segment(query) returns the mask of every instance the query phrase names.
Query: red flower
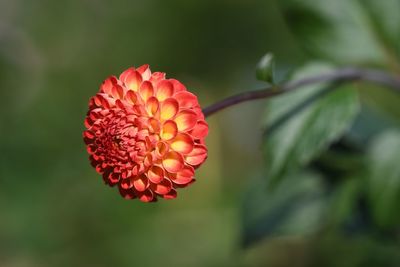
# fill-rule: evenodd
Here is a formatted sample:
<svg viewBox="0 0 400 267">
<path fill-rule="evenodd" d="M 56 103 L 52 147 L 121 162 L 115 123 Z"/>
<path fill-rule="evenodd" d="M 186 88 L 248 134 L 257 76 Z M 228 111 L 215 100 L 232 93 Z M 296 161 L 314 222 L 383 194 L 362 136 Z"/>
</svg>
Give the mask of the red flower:
<svg viewBox="0 0 400 267">
<path fill-rule="evenodd" d="M 174 79 L 165 79 L 165 73 L 157 72 L 151 73 L 147 64 L 136 69 L 130 68 L 122 73 L 118 79 L 114 76 L 110 77 L 103 82 L 98 93 L 89 100 L 89 109 L 85 122 L 84 138 L 90 158 L 91 163 L 98 173 L 102 174 L 104 181 L 111 186 L 117 185 L 122 196 L 129 199 L 138 198 L 143 202 L 156 201 L 158 196 L 168 199 L 177 197 L 176 188 L 184 187 L 194 182 L 194 170 L 202 164 L 207 157 L 207 149 L 203 140 L 208 133 L 208 126 L 205 120 L 196 96 L 188 91 L 183 84 Z"/>
</svg>

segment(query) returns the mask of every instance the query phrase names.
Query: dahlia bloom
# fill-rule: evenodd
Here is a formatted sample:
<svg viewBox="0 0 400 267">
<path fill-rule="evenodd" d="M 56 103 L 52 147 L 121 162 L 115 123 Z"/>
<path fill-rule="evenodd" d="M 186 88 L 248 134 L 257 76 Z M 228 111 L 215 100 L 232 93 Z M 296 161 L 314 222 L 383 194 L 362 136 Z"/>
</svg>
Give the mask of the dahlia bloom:
<svg viewBox="0 0 400 267">
<path fill-rule="evenodd" d="M 195 181 L 194 176 L 195 170 L 207 159 L 207 149 L 203 140 L 208 133 L 208 127 L 196 96 L 188 91 L 182 83 L 174 79 L 166 79 L 165 73 L 159 72 L 151 73 L 148 65 L 144 65 L 136 69 L 132 67 L 123 72 L 119 77 L 111 76 L 102 83 L 99 92 L 89 100 L 89 109 L 85 122 L 86 129 L 83 134 L 92 165 L 109 186 L 118 186 L 120 194 L 127 199 L 137 198 L 144 202 L 156 201 L 158 196 L 169 200 L 177 197 L 177 188 L 184 187 Z"/>
</svg>

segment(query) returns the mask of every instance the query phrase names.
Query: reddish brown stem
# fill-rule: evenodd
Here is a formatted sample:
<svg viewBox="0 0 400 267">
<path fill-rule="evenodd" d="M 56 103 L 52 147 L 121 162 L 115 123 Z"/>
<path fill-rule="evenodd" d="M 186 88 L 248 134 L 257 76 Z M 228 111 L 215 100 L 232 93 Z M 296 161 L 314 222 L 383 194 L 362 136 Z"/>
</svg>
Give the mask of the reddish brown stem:
<svg viewBox="0 0 400 267">
<path fill-rule="evenodd" d="M 364 81 L 382 85 L 400 93 L 400 77 L 383 71 L 354 68 L 344 68 L 316 76 L 312 76 L 299 80 L 285 83 L 279 86 L 270 86 L 264 89 L 245 92 L 228 97 L 203 109 L 203 113 L 207 117 L 219 111 L 231 106 L 247 101 L 265 98 L 271 98 L 277 95 L 291 91 L 296 90 L 305 86 L 317 83 L 330 82 L 360 81 Z"/>
</svg>

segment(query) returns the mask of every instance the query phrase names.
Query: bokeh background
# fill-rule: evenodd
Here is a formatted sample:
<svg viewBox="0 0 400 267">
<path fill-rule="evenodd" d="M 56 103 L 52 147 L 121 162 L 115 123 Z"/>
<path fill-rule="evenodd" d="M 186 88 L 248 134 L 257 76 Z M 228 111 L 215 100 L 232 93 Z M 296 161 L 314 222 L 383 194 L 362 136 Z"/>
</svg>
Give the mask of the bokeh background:
<svg viewBox="0 0 400 267">
<path fill-rule="evenodd" d="M 97 92 L 100 83 L 109 75 L 118 74 L 129 67 L 150 64 L 153 71 L 165 71 L 169 77 L 177 78 L 199 97 L 200 103 L 205 106 L 234 93 L 263 87 L 265 83 L 255 80 L 255 65 L 266 52 L 273 52 L 282 73 L 313 58 L 301 44 L 287 23 L 279 1 L 247 0 L 208 0 L 198 1 L 176 0 L 116 1 L 82 0 L 59 1 L 45 0 L 0 0 L 0 266 L 21 267 L 54 266 L 316 266 L 320 263 L 334 262 L 333 258 L 347 259 L 333 266 L 378 266 L 381 262 L 400 266 L 398 240 L 371 239 L 369 235 L 343 236 L 333 233 L 326 234 L 317 243 L 318 234 L 289 236 L 257 234 L 254 243 L 245 237 L 243 203 L 264 177 L 265 163 L 261 147 L 265 101 L 252 102 L 228 109 L 209 118 L 210 133 L 207 139 L 209 158 L 197 173 L 197 183 L 180 192 L 178 199 L 148 204 L 122 199 L 114 188 L 108 188 L 90 166 L 82 139 L 83 123 L 89 98 Z M 375 105 L 398 123 L 400 100 L 391 95 Z M 304 17 L 292 16 L 295 22 L 302 22 L 302 30 L 312 35 L 322 33 L 313 27 L 315 17 L 308 13 Z M 371 253 L 379 256 L 375 262 L 365 261 Z M 358 51 L 349 41 L 349 47 L 342 49 Z M 245 208 L 264 204 L 260 200 Z M 398 226 L 393 234 L 399 238 Z M 297 187 L 295 181 L 287 187 Z M 335 1 L 318 1 L 328 4 Z"/>
</svg>

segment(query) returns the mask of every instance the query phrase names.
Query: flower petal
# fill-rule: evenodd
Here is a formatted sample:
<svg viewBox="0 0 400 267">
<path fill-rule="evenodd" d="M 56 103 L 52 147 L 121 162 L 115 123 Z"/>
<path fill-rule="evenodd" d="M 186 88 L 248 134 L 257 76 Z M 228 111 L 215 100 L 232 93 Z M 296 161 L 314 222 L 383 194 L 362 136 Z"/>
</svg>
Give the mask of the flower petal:
<svg viewBox="0 0 400 267">
<path fill-rule="evenodd" d="M 145 80 L 145 81 L 150 79 L 151 75 L 151 71 L 148 64 L 147 64 L 140 66 L 137 70 L 142 76 L 143 80 Z"/>
<path fill-rule="evenodd" d="M 183 133 L 178 133 L 176 137 L 171 141 L 170 146 L 171 148 L 177 152 L 184 154 L 188 154 L 189 153 L 193 150 L 194 146 L 194 142 L 192 138 L 192 137 L 187 134 Z"/>
<path fill-rule="evenodd" d="M 154 195 L 151 190 L 147 190 L 142 192 L 137 192 L 137 196 L 140 201 L 145 202 L 150 202 L 154 200 Z"/>
<path fill-rule="evenodd" d="M 104 81 L 103 82 L 100 87 L 100 92 L 106 93 L 107 94 L 111 96 L 112 95 L 111 91 L 114 85 L 116 85 L 118 83 L 116 78 L 115 76 L 111 76 Z"/>
<path fill-rule="evenodd" d="M 144 163 L 143 161 L 145 167 L 147 168 L 152 166 L 153 162 L 153 159 L 151 154 L 149 154 L 145 156 L 144 161 Z"/>
<path fill-rule="evenodd" d="M 149 116 L 154 116 L 157 112 L 159 109 L 159 103 L 156 97 L 150 97 L 147 101 L 145 105 L 146 109 L 147 112 Z"/>
<path fill-rule="evenodd" d="M 152 169 L 151 167 L 147 173 L 147 176 L 150 181 L 155 184 L 157 184 L 161 182 L 164 178 L 164 172 L 162 168 L 157 166 L 153 166 Z"/>
<path fill-rule="evenodd" d="M 193 94 L 187 91 L 182 91 L 174 95 L 174 98 L 178 101 L 179 105 L 180 108 L 189 109 L 193 107 L 198 105 L 198 101 L 196 96 Z"/>
<path fill-rule="evenodd" d="M 162 80 L 165 79 L 165 73 L 161 72 L 156 72 L 152 73 L 150 80 L 151 81 L 155 83 L 157 83 Z"/>
<path fill-rule="evenodd" d="M 191 129 L 196 125 L 197 121 L 197 114 L 194 112 L 190 110 L 185 110 L 180 112 L 176 115 L 176 116 L 174 120 L 176 123 L 179 131 L 187 131 Z"/>
<path fill-rule="evenodd" d="M 142 78 L 139 72 L 135 71 L 131 71 L 127 76 L 125 80 L 125 84 L 127 88 L 131 90 L 136 91 L 139 89 L 140 85 L 142 82 Z"/>
<path fill-rule="evenodd" d="M 131 189 L 127 189 L 127 190 L 120 187 L 119 186 L 119 191 L 122 197 L 124 197 L 126 199 L 132 199 L 136 198 L 135 192 Z"/>
<path fill-rule="evenodd" d="M 161 105 L 160 114 L 161 120 L 167 120 L 172 118 L 177 114 L 179 107 L 177 100 L 176 100 L 172 98 L 167 98 Z"/>
<path fill-rule="evenodd" d="M 163 80 L 158 83 L 156 92 L 156 96 L 160 102 L 172 96 L 174 91 L 174 90 L 173 86 L 171 82 L 167 80 Z"/>
<path fill-rule="evenodd" d="M 146 101 L 152 96 L 153 96 L 154 92 L 152 84 L 148 81 L 144 81 L 140 86 L 139 92 L 143 100 Z"/>
<path fill-rule="evenodd" d="M 159 133 L 160 129 L 160 125 L 159 120 L 158 120 L 154 118 L 149 118 L 148 123 L 149 128 L 150 132 L 155 133 Z"/>
<path fill-rule="evenodd" d="M 162 195 L 166 194 L 170 192 L 172 188 L 172 182 L 168 179 L 163 179 L 160 183 L 156 184 L 155 183 L 152 187 L 154 192 L 158 194 Z"/>
<path fill-rule="evenodd" d="M 165 199 L 173 199 L 177 197 L 177 191 L 175 189 L 171 189 L 167 194 L 163 194 L 162 197 Z"/>
<path fill-rule="evenodd" d="M 195 146 L 191 153 L 186 156 L 185 161 L 189 164 L 193 166 L 195 166 L 201 164 L 207 157 L 207 148 L 203 145 L 195 145 Z"/>
<path fill-rule="evenodd" d="M 208 124 L 204 121 L 198 121 L 194 128 L 193 129 L 190 133 L 193 137 L 198 139 L 205 138 L 208 134 Z"/>
<path fill-rule="evenodd" d="M 114 104 L 115 102 L 116 101 L 107 95 L 102 93 L 98 93 L 94 96 L 93 100 L 96 106 L 101 107 L 105 109 L 110 109 Z"/>
<path fill-rule="evenodd" d="M 128 75 L 135 71 L 135 68 L 133 67 L 131 67 L 129 68 L 123 72 L 121 74 L 119 78 L 119 80 L 123 82 L 124 84 Z"/>
<path fill-rule="evenodd" d="M 88 130 L 85 130 L 83 134 L 85 138 L 90 139 L 94 139 L 95 135 L 92 131 Z"/>
<path fill-rule="evenodd" d="M 103 178 L 107 178 L 108 182 L 111 184 L 115 184 L 119 182 L 120 180 L 120 175 L 109 171 L 108 171 L 103 174 Z"/>
<path fill-rule="evenodd" d="M 134 105 L 137 101 L 137 95 L 134 91 L 130 90 L 125 94 L 124 100 L 125 99 L 129 104 Z"/>
<path fill-rule="evenodd" d="M 186 184 L 190 183 L 193 179 L 194 175 L 194 168 L 190 166 L 185 166 L 183 169 L 176 173 L 176 174 L 173 179 L 173 181 L 174 183 L 182 185 L 182 184 Z"/>
<path fill-rule="evenodd" d="M 155 154 L 158 159 L 160 159 L 164 157 L 167 152 L 168 154 L 169 148 L 169 147 L 167 143 L 161 141 L 156 144 Z"/>
<path fill-rule="evenodd" d="M 173 138 L 177 135 L 178 129 L 177 130 L 177 125 L 174 121 L 170 120 L 169 120 L 165 122 L 162 127 L 160 137 L 165 140 L 169 140 Z"/>
<path fill-rule="evenodd" d="M 175 173 L 181 170 L 184 166 L 184 161 L 182 155 L 176 152 L 173 151 L 169 151 L 165 156 L 162 163 L 164 168 L 169 172 L 174 173 Z"/>
<path fill-rule="evenodd" d="M 145 176 L 141 175 L 142 176 L 135 177 L 133 183 L 134 188 L 138 191 L 141 192 L 145 191 L 148 188 L 149 184 L 148 180 Z"/>
<path fill-rule="evenodd" d="M 111 96 L 116 99 L 123 99 L 124 92 L 122 87 L 119 85 L 114 85 L 111 90 Z"/>
<path fill-rule="evenodd" d="M 127 179 L 122 179 L 120 183 L 121 188 L 124 189 L 128 189 L 132 188 L 133 184 L 132 179 L 130 178 L 125 178 Z"/>
<path fill-rule="evenodd" d="M 192 110 L 196 113 L 198 118 L 204 120 L 205 118 L 201 108 L 199 107 L 201 106 L 194 106 Z"/>
<path fill-rule="evenodd" d="M 93 124 L 93 122 L 91 118 L 87 117 L 86 117 L 84 121 L 84 125 L 86 128 L 90 128 Z"/>
<path fill-rule="evenodd" d="M 186 87 L 179 81 L 175 79 L 169 79 L 169 80 L 172 84 L 174 88 L 174 91 L 175 93 L 183 91 L 187 91 Z"/>
</svg>

